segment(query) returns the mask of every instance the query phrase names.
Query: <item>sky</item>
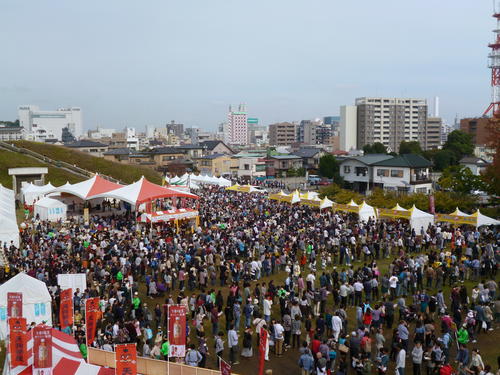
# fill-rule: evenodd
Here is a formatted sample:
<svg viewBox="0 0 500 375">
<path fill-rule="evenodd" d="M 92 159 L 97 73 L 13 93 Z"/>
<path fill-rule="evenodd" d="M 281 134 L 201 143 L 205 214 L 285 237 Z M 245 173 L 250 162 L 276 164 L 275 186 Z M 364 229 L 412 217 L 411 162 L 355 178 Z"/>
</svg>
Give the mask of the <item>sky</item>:
<svg viewBox="0 0 500 375">
<path fill-rule="evenodd" d="M 82 107 L 84 128 L 91 129 L 98 125 L 110 128 L 161 126 L 172 120 L 207 130 L 215 130 L 218 124 L 226 119 L 228 106 L 246 102 L 248 113 L 265 125 L 280 121 L 294 121 L 338 114 L 340 105 L 353 104 L 356 97 L 367 96 L 411 97 L 432 99 L 439 95 L 441 115 L 450 123 L 456 117 L 481 116 L 490 101 L 490 72 L 487 68 L 488 43 L 493 40 L 492 0 L 188 0 L 155 0 L 139 1 L 117 0 L 1 0 L 0 5 L 0 120 L 16 120 L 18 105 L 33 104 L 45 109 L 73 106 Z"/>
</svg>

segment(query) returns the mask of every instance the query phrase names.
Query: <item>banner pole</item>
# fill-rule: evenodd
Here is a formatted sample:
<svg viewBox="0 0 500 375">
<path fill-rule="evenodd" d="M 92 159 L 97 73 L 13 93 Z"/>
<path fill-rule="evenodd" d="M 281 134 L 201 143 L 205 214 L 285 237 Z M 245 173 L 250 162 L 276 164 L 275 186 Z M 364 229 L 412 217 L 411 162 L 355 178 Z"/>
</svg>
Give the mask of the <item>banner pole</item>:
<svg viewBox="0 0 500 375">
<path fill-rule="evenodd" d="M 169 312 L 170 308 L 170 304 L 167 304 L 167 341 L 169 345 L 167 356 L 167 375 L 170 375 L 169 369 L 170 371 L 169 365 L 170 343 L 169 337 L 170 321 L 170 316 Z"/>
</svg>

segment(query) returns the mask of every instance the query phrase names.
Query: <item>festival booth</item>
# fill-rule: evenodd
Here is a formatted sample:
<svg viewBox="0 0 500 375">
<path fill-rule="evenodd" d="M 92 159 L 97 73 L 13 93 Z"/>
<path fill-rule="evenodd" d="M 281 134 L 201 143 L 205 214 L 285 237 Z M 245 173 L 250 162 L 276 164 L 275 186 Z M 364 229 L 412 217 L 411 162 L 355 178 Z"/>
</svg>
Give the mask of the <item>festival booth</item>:
<svg viewBox="0 0 500 375">
<path fill-rule="evenodd" d="M 22 314 L 27 320 L 28 324 L 34 322 L 38 324 L 44 322 L 48 325 L 52 325 L 52 299 L 45 283 L 24 273 L 19 273 L 0 286 L 0 339 L 5 340 L 7 332 L 7 294 L 13 292 L 18 293 L 22 293 Z"/>
<path fill-rule="evenodd" d="M 59 200 L 49 197 L 45 197 L 34 203 L 34 216 L 39 216 L 40 220 L 55 222 L 62 220 L 66 220 L 67 216 L 67 205 Z"/>
<path fill-rule="evenodd" d="M 436 214 L 434 219 L 438 222 L 446 222 L 458 225 L 471 225 L 476 227 L 492 225 L 500 225 L 500 221 L 489 217 L 482 214 L 479 209 L 474 213 L 469 215 L 463 212 L 456 208 L 456 210 L 449 214 Z"/>
<path fill-rule="evenodd" d="M 321 199 L 319 198 L 319 194 L 315 192 L 307 192 L 299 195 L 300 201 L 300 203 L 306 205 L 319 208 L 321 204 Z"/>
<path fill-rule="evenodd" d="M 414 205 L 408 210 L 403 208 L 398 204 L 392 209 L 384 209 L 382 208 L 378 209 L 378 214 L 379 218 L 390 218 L 397 219 L 399 218 L 408 220 L 412 229 L 419 232 L 422 228 L 425 230 L 428 228 L 429 224 L 434 224 L 434 215 L 429 214 L 419 209 Z"/>
<path fill-rule="evenodd" d="M 15 202 L 15 194 L 13 190 L 8 189 L 4 187 L 0 183 L 0 246 L 3 246 L 5 242 L 9 246 L 12 240 L 15 247 L 19 247 L 19 229 L 17 224 Z"/>
<path fill-rule="evenodd" d="M 300 201 L 300 195 L 298 191 L 297 190 L 292 193 L 286 195 L 283 191 L 279 191 L 281 192 L 276 194 L 271 194 L 268 199 L 275 200 L 282 202 L 286 202 L 292 204 L 299 203 Z"/>
<path fill-rule="evenodd" d="M 173 219 L 167 219 L 169 214 L 167 210 L 163 211 L 158 211 L 154 209 L 152 204 L 155 200 L 169 198 L 173 200 L 181 199 L 181 203 L 184 198 L 195 199 L 199 198 L 197 195 L 187 192 L 158 185 L 153 183 L 142 177 L 140 180 L 132 184 L 101 194 L 96 195 L 95 197 L 102 197 L 115 199 L 129 203 L 137 211 L 141 210 L 144 205 L 144 212 L 138 216 L 138 221 L 148 221 L 152 223 L 169 221 L 173 220 L 178 228 L 178 220 L 196 220 L 196 226 L 199 222 L 198 217 L 200 213 L 196 210 L 190 210 L 192 217 L 177 217 L 169 216 Z M 173 208 L 172 211 L 174 216 L 180 214 L 178 208 Z M 188 208 L 181 207 L 188 212 Z M 159 219 L 160 217 L 166 220 Z M 174 207 L 177 205 L 173 204 Z"/>
<path fill-rule="evenodd" d="M 250 193 L 263 193 L 266 191 L 258 187 L 249 185 L 241 185 L 235 184 L 235 185 L 228 187 L 226 187 L 226 190 L 231 191 L 241 192 Z"/>
<path fill-rule="evenodd" d="M 364 201 L 359 205 L 352 200 L 346 204 L 339 204 L 335 203 L 333 206 L 334 210 L 342 211 L 346 212 L 355 213 L 359 215 L 359 221 L 369 222 L 370 218 L 375 219 L 377 218 L 377 216 L 375 208 L 371 206 Z"/>
<path fill-rule="evenodd" d="M 49 340 L 50 346 L 47 351 L 52 354 L 52 364 L 51 375 L 115 375 L 115 369 L 106 368 L 86 363 L 82 356 L 77 343 L 72 336 L 55 329 L 51 327 L 51 340 Z M 27 366 L 20 365 L 11 368 L 10 358 L 10 354 L 6 356 L 3 371 L 3 375 L 28 375 L 35 374 L 33 367 L 34 360 L 33 349 L 34 344 L 33 335 L 33 329 L 26 333 L 28 356 Z"/>
<path fill-rule="evenodd" d="M 42 198 L 48 194 L 54 192 L 58 188 L 54 187 L 50 182 L 48 184 L 41 186 L 35 185 L 31 183 L 26 184 L 22 189 L 23 202 L 29 206 L 33 205 L 36 201 Z"/>
<path fill-rule="evenodd" d="M 187 173 L 180 177 L 176 176 L 168 180 L 169 184 L 178 184 L 179 182 L 187 184 L 191 182 L 198 184 L 202 184 L 215 185 L 223 187 L 231 187 L 231 181 L 222 177 L 217 177 L 206 175 L 199 174 L 201 175 L 189 174 Z"/>
<path fill-rule="evenodd" d="M 334 202 L 329 199 L 329 198 L 325 196 L 326 197 L 322 200 L 321 201 L 320 206 L 320 210 L 333 207 L 334 203 Z"/>
</svg>

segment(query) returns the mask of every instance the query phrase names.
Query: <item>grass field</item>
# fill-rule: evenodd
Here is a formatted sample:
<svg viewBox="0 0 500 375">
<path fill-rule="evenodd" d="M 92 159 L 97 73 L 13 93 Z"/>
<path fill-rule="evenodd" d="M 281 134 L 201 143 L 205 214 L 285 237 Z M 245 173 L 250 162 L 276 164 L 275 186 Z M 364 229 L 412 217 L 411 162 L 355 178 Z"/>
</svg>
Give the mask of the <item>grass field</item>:
<svg viewBox="0 0 500 375">
<path fill-rule="evenodd" d="M 50 181 L 53 185 L 57 186 L 65 184 L 67 182 L 74 183 L 82 181 L 84 179 L 80 177 L 64 170 L 38 161 L 28 156 L 18 153 L 4 150 L 0 150 L 0 182 L 4 187 L 12 188 L 12 176 L 8 175 L 8 168 L 25 167 L 48 167 L 48 174 L 46 177 L 46 182 Z"/>
<path fill-rule="evenodd" d="M 144 176 L 150 181 L 157 184 L 161 183 L 161 175 L 157 172 L 150 168 L 139 166 L 126 165 L 104 159 L 99 157 L 95 157 L 83 152 L 78 151 L 65 147 L 36 142 L 24 141 L 13 142 L 15 146 L 25 148 L 48 157 L 54 160 L 61 161 L 71 164 L 92 172 L 97 172 L 112 177 L 125 183 L 132 183 Z"/>
</svg>

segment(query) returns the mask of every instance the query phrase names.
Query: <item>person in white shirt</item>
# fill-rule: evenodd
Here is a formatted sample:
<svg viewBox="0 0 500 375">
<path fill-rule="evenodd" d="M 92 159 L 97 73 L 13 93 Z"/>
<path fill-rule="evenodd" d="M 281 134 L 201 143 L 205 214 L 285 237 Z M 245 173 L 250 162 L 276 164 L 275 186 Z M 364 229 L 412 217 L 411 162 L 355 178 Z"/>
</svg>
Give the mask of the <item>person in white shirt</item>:
<svg viewBox="0 0 500 375">
<path fill-rule="evenodd" d="M 359 281 L 356 281 L 353 285 L 354 290 L 355 294 L 355 299 L 354 303 L 356 306 L 360 304 L 362 300 L 362 292 L 364 288 L 363 284 Z"/>
<path fill-rule="evenodd" d="M 405 375 L 405 369 L 406 355 L 406 351 L 399 345 L 398 344 L 399 351 L 396 358 L 396 370 L 398 374 L 399 375 Z"/>
<path fill-rule="evenodd" d="M 270 297 L 266 298 L 265 298 L 263 302 L 263 308 L 264 320 L 268 323 L 270 322 L 271 312 L 272 305 L 273 303 Z"/>
<path fill-rule="evenodd" d="M 335 314 L 332 318 L 332 328 L 333 336 L 335 341 L 338 341 L 339 335 L 342 329 L 342 319 L 337 315 L 339 314 Z"/>
<path fill-rule="evenodd" d="M 396 296 L 396 292 L 398 280 L 398 278 L 396 275 L 392 275 L 389 279 L 390 293 L 391 299 L 394 299 Z"/>
<path fill-rule="evenodd" d="M 284 328 L 280 322 L 275 322 L 274 324 L 274 328 L 275 348 L 275 352 L 277 356 L 282 356 L 283 352 L 284 332 Z"/>
</svg>

